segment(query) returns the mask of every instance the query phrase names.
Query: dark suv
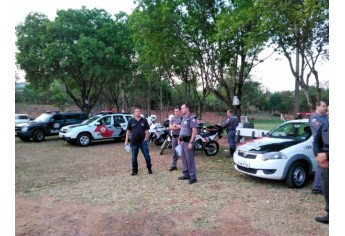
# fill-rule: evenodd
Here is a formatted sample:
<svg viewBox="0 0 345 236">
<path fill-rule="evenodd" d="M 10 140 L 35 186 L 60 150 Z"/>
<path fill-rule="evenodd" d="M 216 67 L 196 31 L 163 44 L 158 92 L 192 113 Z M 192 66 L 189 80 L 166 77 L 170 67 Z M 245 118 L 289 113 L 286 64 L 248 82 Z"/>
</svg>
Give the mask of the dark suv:
<svg viewBox="0 0 345 236">
<path fill-rule="evenodd" d="M 56 112 L 47 112 L 42 114 L 34 120 L 26 123 L 17 124 L 15 127 L 15 134 L 23 141 L 28 141 L 32 138 L 37 142 L 44 141 L 46 135 L 47 136 L 58 135 L 60 130 L 63 126 L 80 123 L 89 118 L 86 113 L 78 112 L 62 112 L 64 113 Z"/>
</svg>

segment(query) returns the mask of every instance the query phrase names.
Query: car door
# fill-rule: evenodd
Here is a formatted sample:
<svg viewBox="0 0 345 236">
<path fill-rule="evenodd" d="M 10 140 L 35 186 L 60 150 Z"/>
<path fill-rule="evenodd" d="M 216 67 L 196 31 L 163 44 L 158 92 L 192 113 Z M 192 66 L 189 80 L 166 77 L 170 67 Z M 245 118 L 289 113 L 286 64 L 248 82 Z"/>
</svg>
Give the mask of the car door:
<svg viewBox="0 0 345 236">
<path fill-rule="evenodd" d="M 128 123 L 125 117 L 123 116 L 125 115 L 114 115 L 114 126 L 121 131 L 117 134 L 116 138 L 117 137 L 125 137 L 125 133 L 127 129 L 127 125 Z"/>
<path fill-rule="evenodd" d="M 48 129 L 47 129 L 49 134 L 58 134 L 60 130 L 64 125 L 65 123 L 64 116 L 60 114 L 55 114 L 52 118 L 48 123 Z"/>
<path fill-rule="evenodd" d="M 114 126 L 114 120 L 112 115 L 108 115 L 101 117 L 98 121 L 96 127 L 94 131 L 94 138 L 97 139 L 101 139 L 118 137 L 121 132 L 122 129 Z"/>
</svg>

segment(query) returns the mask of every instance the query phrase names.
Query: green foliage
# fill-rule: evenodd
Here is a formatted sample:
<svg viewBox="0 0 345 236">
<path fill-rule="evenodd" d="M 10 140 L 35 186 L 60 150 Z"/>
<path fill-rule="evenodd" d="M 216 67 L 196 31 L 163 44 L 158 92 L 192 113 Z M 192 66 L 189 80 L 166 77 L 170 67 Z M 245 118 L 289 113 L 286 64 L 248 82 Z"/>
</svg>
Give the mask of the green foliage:
<svg viewBox="0 0 345 236">
<path fill-rule="evenodd" d="M 76 104 L 83 111 L 89 112 L 97 102 L 104 89 L 104 85 L 111 81 L 115 83 L 122 78 L 129 70 L 130 59 L 133 54 L 131 47 L 130 40 L 124 40 L 125 34 L 117 24 L 122 24 L 120 19 L 116 24 L 107 12 L 95 9 L 90 10 L 83 7 L 79 10 L 58 10 L 56 20 L 50 21 L 43 15 L 36 13 L 32 13 L 28 15 L 24 23 L 16 27 L 17 40 L 16 44 L 19 51 L 16 55 L 17 62 L 26 73 L 26 80 L 36 87 L 47 88 L 55 79 L 65 85 L 66 92 Z"/>
</svg>

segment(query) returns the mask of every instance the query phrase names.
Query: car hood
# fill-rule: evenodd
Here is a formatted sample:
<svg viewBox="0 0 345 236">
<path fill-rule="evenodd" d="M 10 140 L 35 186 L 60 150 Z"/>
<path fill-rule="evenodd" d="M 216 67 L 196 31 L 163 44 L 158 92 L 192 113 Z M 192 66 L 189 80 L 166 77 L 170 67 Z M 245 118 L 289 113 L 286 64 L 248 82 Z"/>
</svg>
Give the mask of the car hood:
<svg viewBox="0 0 345 236">
<path fill-rule="evenodd" d="M 78 124 L 68 125 L 63 127 L 63 129 L 72 128 L 74 128 L 84 126 L 88 126 L 85 124 L 80 123 Z M 92 124 L 87 124 L 90 125 Z"/>
<path fill-rule="evenodd" d="M 291 139 L 284 139 L 276 138 L 265 137 L 257 139 L 251 140 L 243 144 L 239 145 L 238 145 L 237 149 L 239 150 L 246 151 L 254 151 L 266 153 L 267 152 L 274 152 L 279 151 L 297 144 L 301 142 L 302 141 L 298 141 Z"/>
<path fill-rule="evenodd" d="M 42 122 L 32 121 L 27 121 L 29 122 L 20 123 L 16 124 L 15 127 L 19 127 L 21 128 L 25 126 L 33 126 L 31 127 L 36 126 L 41 126 L 47 123 Z"/>
</svg>

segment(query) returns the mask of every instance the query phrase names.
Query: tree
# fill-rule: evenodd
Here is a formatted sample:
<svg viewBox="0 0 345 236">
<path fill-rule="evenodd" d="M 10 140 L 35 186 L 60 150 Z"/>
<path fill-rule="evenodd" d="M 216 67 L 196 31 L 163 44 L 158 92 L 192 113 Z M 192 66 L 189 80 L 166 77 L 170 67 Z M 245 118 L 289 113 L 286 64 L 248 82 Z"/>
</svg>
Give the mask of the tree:
<svg viewBox="0 0 345 236">
<path fill-rule="evenodd" d="M 63 10 L 57 11 L 57 16 L 54 21 L 48 20 L 46 16 L 36 13 L 32 13 L 27 16 L 24 23 L 17 26 L 16 29 L 17 40 L 16 44 L 19 51 L 16 55 L 17 62 L 26 73 L 26 80 L 36 87 L 46 88 L 55 80 L 60 81 L 66 87 L 66 92 L 80 109 L 85 112 L 89 112 L 97 102 L 105 87 L 109 81 L 116 81 L 121 73 L 127 73 L 128 68 L 126 62 L 121 64 L 122 58 L 129 58 L 130 51 L 119 52 L 118 49 L 122 47 L 122 43 L 117 36 L 117 30 L 111 17 L 106 11 L 94 9 L 90 10 L 83 7 L 79 10 Z M 128 44 L 128 40 L 123 42 Z"/>
<path fill-rule="evenodd" d="M 311 97 L 310 89 L 312 78 L 314 78 L 316 88 L 318 92 L 318 100 L 321 100 L 321 90 L 319 78 L 316 66 L 320 59 L 324 59 L 328 60 L 329 28 L 329 4 L 328 0 L 289 1 L 259 0 L 258 4 L 264 13 L 263 15 L 270 33 L 272 42 L 276 45 L 276 50 L 287 58 L 291 71 L 294 77 L 298 82 L 306 98 L 310 111 L 312 111 L 314 106 L 314 102 Z M 298 65 L 299 71 L 295 65 L 295 61 L 293 61 L 293 54 L 300 59 Z M 263 9 L 270 9 L 266 11 Z"/>
<path fill-rule="evenodd" d="M 213 91 L 218 98 L 232 108 L 232 102 L 235 95 L 240 101 L 240 105 L 235 107 L 235 111 L 240 117 L 241 113 L 241 99 L 243 95 L 243 87 L 247 79 L 250 79 L 250 72 L 257 64 L 263 62 L 258 60 L 258 55 L 263 49 L 268 37 L 265 31 L 262 30 L 264 26 L 261 17 L 261 13 L 256 6 L 255 1 L 237 1 L 235 0 L 230 2 L 228 7 L 224 8 L 218 18 L 217 25 L 217 35 L 219 50 L 218 66 L 214 72 L 214 74 L 218 74 L 216 78 L 219 84 Z"/>
</svg>

